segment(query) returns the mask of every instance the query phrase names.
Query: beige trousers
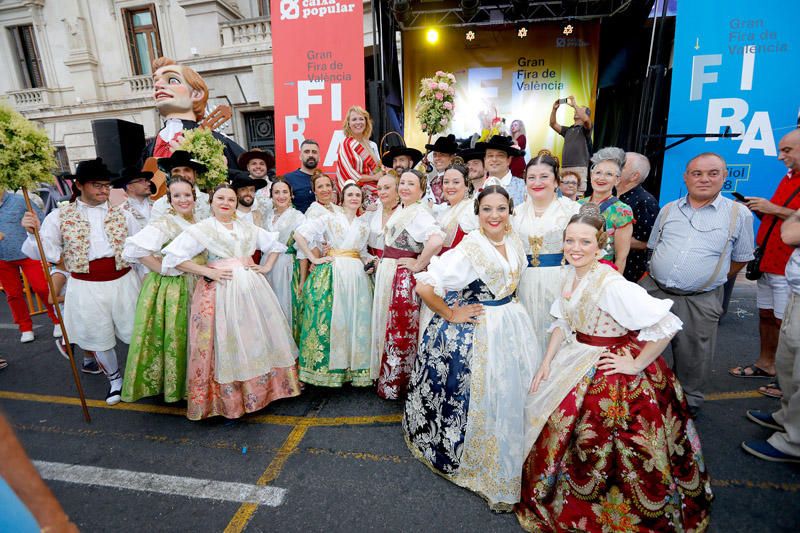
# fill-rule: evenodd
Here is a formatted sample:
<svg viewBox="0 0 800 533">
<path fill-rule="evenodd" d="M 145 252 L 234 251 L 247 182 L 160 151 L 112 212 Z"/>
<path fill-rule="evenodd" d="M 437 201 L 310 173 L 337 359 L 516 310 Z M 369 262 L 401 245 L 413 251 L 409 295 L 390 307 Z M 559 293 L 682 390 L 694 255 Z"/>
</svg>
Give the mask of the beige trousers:
<svg viewBox="0 0 800 533">
<path fill-rule="evenodd" d="M 780 410 L 773 414 L 774 419 L 785 428 L 785 432 L 776 432 L 768 439 L 769 443 L 781 452 L 794 456 L 800 457 L 800 294 L 792 293 L 788 302 L 781 327 L 779 341 L 776 353 L 776 370 L 778 382 L 783 393 Z"/>
</svg>

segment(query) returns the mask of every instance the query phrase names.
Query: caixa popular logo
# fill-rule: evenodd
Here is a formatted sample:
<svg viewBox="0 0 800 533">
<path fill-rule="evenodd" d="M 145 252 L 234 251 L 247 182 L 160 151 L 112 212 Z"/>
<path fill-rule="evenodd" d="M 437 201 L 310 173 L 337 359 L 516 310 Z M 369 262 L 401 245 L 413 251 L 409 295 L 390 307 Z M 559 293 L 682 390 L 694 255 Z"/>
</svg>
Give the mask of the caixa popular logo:
<svg viewBox="0 0 800 533">
<path fill-rule="evenodd" d="M 280 19 L 283 20 L 289 19 L 291 20 L 299 18 L 300 14 L 300 0 L 281 0 L 279 8 L 280 10 Z"/>
<path fill-rule="evenodd" d="M 560 37 L 556 39 L 556 48 L 580 48 L 589 46 L 589 42 L 585 40 L 575 37 Z"/>
</svg>

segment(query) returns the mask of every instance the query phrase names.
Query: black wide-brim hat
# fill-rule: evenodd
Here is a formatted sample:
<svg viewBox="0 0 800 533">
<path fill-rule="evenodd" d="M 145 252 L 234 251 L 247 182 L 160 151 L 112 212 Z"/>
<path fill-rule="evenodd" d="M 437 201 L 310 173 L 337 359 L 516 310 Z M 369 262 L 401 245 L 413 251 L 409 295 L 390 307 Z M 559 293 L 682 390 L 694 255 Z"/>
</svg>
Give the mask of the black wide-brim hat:
<svg viewBox="0 0 800 533">
<path fill-rule="evenodd" d="M 254 159 L 260 159 L 264 161 L 268 169 L 275 167 L 275 155 L 269 150 L 264 151 L 256 148 L 244 153 L 240 155 L 237 161 L 238 167 L 242 170 L 246 170 L 249 162 Z"/>
<path fill-rule="evenodd" d="M 418 149 L 402 146 L 395 146 L 383 154 L 381 161 L 384 166 L 392 168 L 394 158 L 400 156 L 409 156 L 412 160 L 412 167 L 417 165 L 422 158 L 423 154 Z"/>
<path fill-rule="evenodd" d="M 445 137 L 441 137 L 437 138 L 434 144 L 426 144 L 425 147 L 427 150 L 449 154 L 456 154 L 459 150 L 454 134 L 450 134 Z"/>
<path fill-rule="evenodd" d="M 152 172 L 139 170 L 137 167 L 124 167 L 120 173 L 119 177 L 112 180 L 112 184 L 114 188 L 123 189 L 132 181 L 139 179 L 151 180 L 154 174 Z M 153 187 L 151 182 L 151 184 L 151 190 Z"/>
<path fill-rule="evenodd" d="M 252 186 L 257 190 L 259 190 L 267 186 L 267 181 L 262 179 L 252 179 L 247 172 L 242 170 L 230 169 L 229 172 L 229 179 L 231 186 L 234 190 L 245 187 Z"/>
<path fill-rule="evenodd" d="M 172 169 L 179 167 L 188 167 L 193 169 L 197 172 L 205 172 L 208 167 L 198 160 L 192 158 L 192 156 L 188 151 L 178 150 L 173 153 L 169 158 L 158 158 L 158 165 L 160 169 L 170 175 Z"/>
<path fill-rule="evenodd" d="M 518 149 L 513 147 L 513 141 L 510 136 L 494 135 L 488 142 L 478 142 L 474 148 L 483 150 L 484 152 L 488 149 L 492 149 L 504 151 L 510 156 L 520 156 L 524 154 L 524 152 Z"/>
<path fill-rule="evenodd" d="M 459 150 L 456 155 L 462 159 L 466 163 L 472 160 L 477 159 L 483 161 L 485 154 L 485 150 L 476 148 L 472 146 L 472 139 L 468 139 L 460 144 Z"/>
<path fill-rule="evenodd" d="M 74 177 L 75 180 L 80 183 L 85 183 L 89 181 L 110 181 L 114 178 L 118 177 L 118 174 L 111 172 L 109 168 L 103 163 L 102 158 L 98 158 L 90 160 L 82 161 L 78 163 Z"/>
</svg>

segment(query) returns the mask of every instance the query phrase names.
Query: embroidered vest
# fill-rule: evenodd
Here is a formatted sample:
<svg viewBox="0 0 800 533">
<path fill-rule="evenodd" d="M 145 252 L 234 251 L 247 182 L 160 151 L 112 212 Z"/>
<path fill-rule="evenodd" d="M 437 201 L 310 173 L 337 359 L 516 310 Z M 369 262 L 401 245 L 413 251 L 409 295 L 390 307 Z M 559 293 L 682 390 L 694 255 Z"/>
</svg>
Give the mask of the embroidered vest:
<svg viewBox="0 0 800 533">
<path fill-rule="evenodd" d="M 76 201 L 60 209 L 59 216 L 59 221 L 63 244 L 62 253 L 67 272 L 89 273 L 89 261 L 88 257 L 89 247 L 90 225 L 87 219 L 81 214 Z M 116 269 L 120 270 L 129 266 L 122 258 L 123 245 L 128 235 L 128 230 L 125 215 L 118 205 L 109 208 L 104 224 L 106 235 L 115 255 Z"/>
</svg>

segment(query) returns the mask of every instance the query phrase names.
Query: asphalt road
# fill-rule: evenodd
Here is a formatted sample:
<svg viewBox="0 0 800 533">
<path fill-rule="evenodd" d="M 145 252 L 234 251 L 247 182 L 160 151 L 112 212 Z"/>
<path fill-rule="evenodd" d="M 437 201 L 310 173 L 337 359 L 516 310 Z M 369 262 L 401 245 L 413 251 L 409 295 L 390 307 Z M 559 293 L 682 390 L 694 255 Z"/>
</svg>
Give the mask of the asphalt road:
<svg viewBox="0 0 800 533">
<path fill-rule="evenodd" d="M 93 423 L 84 423 L 67 362 L 54 350 L 49 323 L 45 315 L 35 317 L 37 340 L 22 346 L 6 305 L 0 305 L 0 352 L 10 366 L 0 372 L 0 408 L 11 422 L 31 458 L 38 462 L 56 496 L 82 531 L 286 531 L 521 531 L 512 515 L 491 513 L 482 499 L 441 479 L 411 457 L 405 446 L 399 424 L 400 406 L 379 399 L 372 390 L 355 389 L 329 390 L 311 387 L 299 398 L 274 403 L 265 410 L 236 421 L 216 419 L 192 423 L 182 416 L 182 406 L 151 401 L 105 406 L 106 379 L 102 376 L 83 376 Z M 800 466 L 762 462 L 739 449 L 743 439 L 768 437 L 769 432 L 744 419 L 747 408 L 773 409 L 778 403 L 752 392 L 766 380 L 733 379 L 727 375 L 726 368 L 753 360 L 758 348 L 754 283 L 738 282 L 728 314 L 722 321 L 709 398 L 697 421 L 716 496 L 712 514 L 712 532 L 800 532 Z M 117 349 L 124 362 L 125 347 Z"/>
</svg>

